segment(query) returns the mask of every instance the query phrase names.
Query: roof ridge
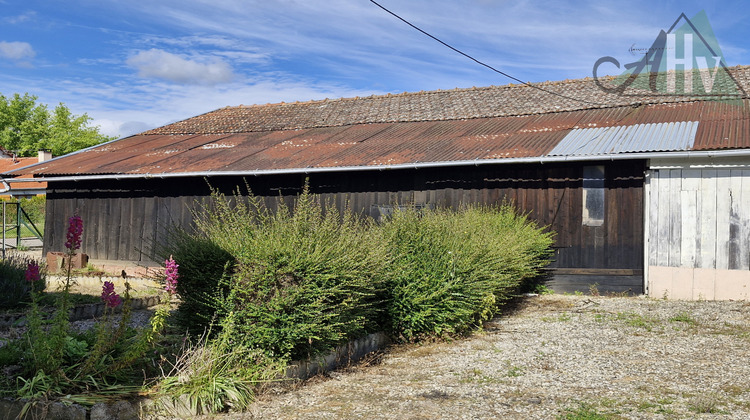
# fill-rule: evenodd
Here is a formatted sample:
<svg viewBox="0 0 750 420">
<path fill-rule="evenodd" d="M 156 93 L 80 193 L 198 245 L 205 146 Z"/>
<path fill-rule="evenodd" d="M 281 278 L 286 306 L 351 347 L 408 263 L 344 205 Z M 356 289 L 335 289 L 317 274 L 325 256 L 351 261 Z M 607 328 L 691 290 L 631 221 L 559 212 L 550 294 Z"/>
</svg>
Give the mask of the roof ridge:
<svg viewBox="0 0 750 420">
<path fill-rule="evenodd" d="M 422 90 L 414 92 L 408 91 L 397 93 L 389 92 L 381 94 L 373 94 L 366 96 L 362 96 L 316 99 L 301 101 L 288 102 L 284 101 L 274 102 L 270 102 L 263 104 L 242 104 L 235 106 L 226 106 L 213 111 L 217 111 L 229 108 L 252 108 L 272 106 L 281 106 L 304 105 L 331 102 L 346 101 L 359 101 L 369 99 L 376 99 L 400 97 L 419 96 L 460 92 L 481 91 L 503 89 L 511 89 L 526 88 L 541 85 L 553 85 L 570 84 L 584 82 L 592 80 L 592 77 L 587 77 L 575 79 L 567 79 L 559 81 L 551 80 L 540 82 L 514 83 L 510 83 L 502 85 L 496 85 L 447 88 L 449 89 Z M 614 79 L 614 76 L 603 76 L 608 80 Z"/>
<path fill-rule="evenodd" d="M 268 131 L 343 126 L 384 122 L 405 122 L 472 119 L 490 117 L 533 115 L 601 108 L 616 108 L 641 104 L 678 103 L 705 100 L 698 97 L 661 95 L 651 95 L 647 92 L 634 87 L 628 87 L 623 96 L 615 90 L 603 90 L 599 82 L 590 76 L 584 78 L 517 84 L 494 85 L 479 87 L 440 89 L 428 91 L 376 94 L 365 96 L 317 99 L 305 101 L 229 106 L 147 131 L 141 134 L 209 134 Z M 750 84 L 750 66 L 738 65 L 727 69 L 736 83 L 747 88 Z M 601 76 L 598 81 L 609 82 L 620 76 Z"/>
</svg>

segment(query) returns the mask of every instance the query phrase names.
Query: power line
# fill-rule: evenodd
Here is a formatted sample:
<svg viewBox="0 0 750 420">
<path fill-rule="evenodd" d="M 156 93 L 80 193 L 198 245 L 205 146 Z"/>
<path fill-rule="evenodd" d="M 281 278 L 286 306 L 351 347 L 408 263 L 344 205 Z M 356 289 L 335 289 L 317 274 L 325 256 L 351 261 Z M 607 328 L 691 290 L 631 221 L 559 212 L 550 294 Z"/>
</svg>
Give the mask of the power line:
<svg viewBox="0 0 750 420">
<path fill-rule="evenodd" d="M 425 31 L 398 15 L 380 4 L 373 0 L 369 1 L 406 24 L 416 30 L 441 44 L 459 54 L 489 69 L 521 84 L 541 91 L 567 99 L 592 105 L 604 105 L 602 104 L 575 98 L 539 87 L 528 82 L 525 82 L 509 74 L 495 68 L 454 47 Z"/>
</svg>

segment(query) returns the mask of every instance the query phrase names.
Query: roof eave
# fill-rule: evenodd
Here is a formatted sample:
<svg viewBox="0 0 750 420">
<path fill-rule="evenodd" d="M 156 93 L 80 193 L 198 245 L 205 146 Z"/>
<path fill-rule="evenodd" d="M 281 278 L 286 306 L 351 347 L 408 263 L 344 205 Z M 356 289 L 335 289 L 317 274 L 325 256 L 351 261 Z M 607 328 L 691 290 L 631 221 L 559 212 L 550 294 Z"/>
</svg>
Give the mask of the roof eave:
<svg viewBox="0 0 750 420">
<path fill-rule="evenodd" d="M 42 176 L 37 178 L 13 178 L 12 182 L 53 182 L 99 180 L 144 179 L 165 178 L 194 177 L 241 176 L 253 176 L 327 173 L 338 172 L 380 171 L 389 170 L 437 168 L 468 166 L 533 163 L 538 164 L 566 162 L 579 162 L 616 160 L 681 159 L 715 158 L 720 157 L 750 157 L 750 149 L 734 149 L 732 150 L 648 152 L 587 155 L 583 156 L 548 156 L 494 159 L 482 159 L 440 162 L 423 162 L 383 165 L 320 167 L 233 171 L 206 171 L 163 173 L 109 174 Z"/>
</svg>

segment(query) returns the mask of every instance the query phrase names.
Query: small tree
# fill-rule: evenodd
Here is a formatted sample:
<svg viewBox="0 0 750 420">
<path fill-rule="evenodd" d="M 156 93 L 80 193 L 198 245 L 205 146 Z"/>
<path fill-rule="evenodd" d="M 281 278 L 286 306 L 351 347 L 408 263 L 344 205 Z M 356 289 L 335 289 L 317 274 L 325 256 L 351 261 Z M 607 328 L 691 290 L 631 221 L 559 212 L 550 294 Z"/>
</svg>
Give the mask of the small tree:
<svg viewBox="0 0 750 420">
<path fill-rule="evenodd" d="M 78 116 L 73 114 L 62 102 L 50 112 L 45 104 L 36 104 L 37 97 L 26 93 L 22 96 L 17 93 L 10 98 L 0 95 L 0 145 L 6 149 L 15 151 L 21 156 L 32 156 L 39 150 L 45 149 L 50 150 L 54 156 L 62 155 L 107 141 L 115 138 L 100 134 L 98 128 L 89 125 L 92 119 L 86 114 Z"/>
</svg>

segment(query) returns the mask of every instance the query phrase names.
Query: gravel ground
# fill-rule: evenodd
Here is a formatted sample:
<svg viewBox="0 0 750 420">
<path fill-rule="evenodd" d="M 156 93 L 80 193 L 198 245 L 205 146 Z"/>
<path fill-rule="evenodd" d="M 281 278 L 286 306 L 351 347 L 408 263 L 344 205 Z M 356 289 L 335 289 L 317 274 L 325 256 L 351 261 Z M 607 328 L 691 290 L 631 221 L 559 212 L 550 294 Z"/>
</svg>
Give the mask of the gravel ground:
<svg viewBox="0 0 750 420">
<path fill-rule="evenodd" d="M 267 418 L 282 419 L 345 419 L 356 418 L 379 419 L 521 419 L 578 418 L 657 419 L 714 418 L 750 419 L 750 302 L 687 302 L 646 299 L 551 295 L 527 298 L 509 313 L 487 324 L 485 331 L 463 340 L 391 348 L 385 355 L 360 366 L 314 378 L 293 389 L 272 390 L 260 398 L 247 413 L 221 415 L 221 419 Z M 604 417 L 584 417 L 598 413 Z"/>
</svg>

